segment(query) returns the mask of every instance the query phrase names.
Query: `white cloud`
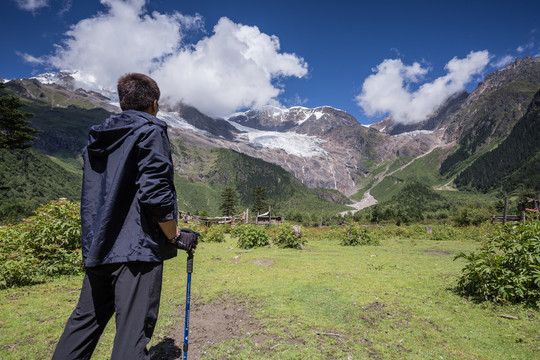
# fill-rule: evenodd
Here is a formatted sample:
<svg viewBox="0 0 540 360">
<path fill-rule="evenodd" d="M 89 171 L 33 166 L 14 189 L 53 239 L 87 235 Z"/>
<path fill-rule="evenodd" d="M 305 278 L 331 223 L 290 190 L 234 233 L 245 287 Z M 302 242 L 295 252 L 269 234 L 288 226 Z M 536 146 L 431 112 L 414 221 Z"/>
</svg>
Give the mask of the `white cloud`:
<svg viewBox="0 0 540 360">
<path fill-rule="evenodd" d="M 514 60 L 515 58 L 511 55 L 506 55 L 501 58 L 493 63 L 493 66 L 498 69 L 500 69 L 504 67 Z"/>
<path fill-rule="evenodd" d="M 26 53 L 22 53 L 17 51 L 16 54 L 22 58 L 23 58 L 23 60 L 29 63 L 34 64 L 40 65 L 45 63 L 46 61 L 45 59 L 32 56 L 32 55 Z"/>
<path fill-rule="evenodd" d="M 535 44 L 534 45 L 534 41 L 530 41 L 530 42 L 524 45 L 521 45 L 516 48 L 516 51 L 520 54 L 524 52 L 534 48 Z"/>
<path fill-rule="evenodd" d="M 307 72 L 307 66 L 303 60 L 292 54 L 279 54 L 280 47 L 278 38 L 261 33 L 258 28 L 234 23 L 227 18 L 221 18 L 215 27 L 213 35 L 203 39 L 191 48 L 183 48 L 168 59 L 153 73 L 166 94 L 195 106 L 204 113 L 215 116 L 227 115 L 239 109 L 261 106 L 273 103 L 282 90 L 274 85 L 272 81 L 277 78 L 287 76 L 303 77 Z"/>
<path fill-rule="evenodd" d="M 30 11 L 34 11 L 44 7 L 48 7 L 49 0 L 15 0 L 16 5 L 21 9 L 23 10 Z"/>
<path fill-rule="evenodd" d="M 416 62 L 411 65 L 405 65 L 401 60 L 391 59 L 384 60 L 363 83 L 362 91 L 355 99 L 369 117 L 382 114 L 389 114 L 394 121 L 402 123 L 415 123 L 423 120 L 440 106 L 448 97 L 463 90 L 473 77 L 482 73 L 489 62 L 490 54 L 486 51 L 470 52 L 467 57 L 463 59 L 454 58 L 445 65 L 446 75 L 440 77 L 431 82 L 422 84 L 414 91 L 410 90 L 410 85 L 420 82 L 429 69 L 424 68 Z"/>
<path fill-rule="evenodd" d="M 104 86 L 114 90 L 118 78 L 127 72 L 141 72 L 151 75 L 159 84 L 163 95 L 176 101 L 181 100 L 198 108 L 209 115 L 222 116 L 243 108 L 277 102 L 276 98 L 282 91 L 274 82 L 282 77 L 294 76 L 301 77 L 307 75 L 307 64 L 294 54 L 280 53 L 279 39 L 260 32 L 257 27 L 237 24 L 224 17 L 215 25 L 213 35 L 205 37 L 195 44 L 186 44 L 183 37 L 187 31 L 203 31 L 203 19 L 199 16 L 185 16 L 177 12 L 166 14 L 155 12 L 148 14 L 145 8 L 146 0 L 101 0 L 107 11 L 81 21 L 70 28 L 63 43 L 57 46 L 55 53 L 45 59 L 53 68 L 79 71 L 81 81 L 87 82 L 86 86 Z"/>
<path fill-rule="evenodd" d="M 108 7 L 108 12 L 99 14 L 94 17 L 83 20 L 72 26 L 66 34 L 67 38 L 63 44 L 57 46 L 56 53 L 48 59 L 51 65 L 58 69 L 76 69 L 87 79 L 94 78 L 96 83 L 113 89 L 117 80 L 120 76 L 128 72 L 143 72 L 148 73 L 160 63 L 167 55 L 172 54 L 176 50 L 181 39 L 181 33 L 184 17 L 177 13 L 170 15 L 162 15 L 158 13 L 144 14 L 144 8 L 145 0 L 130 0 L 126 1 L 112 0 L 101 0 L 102 4 Z"/>
</svg>

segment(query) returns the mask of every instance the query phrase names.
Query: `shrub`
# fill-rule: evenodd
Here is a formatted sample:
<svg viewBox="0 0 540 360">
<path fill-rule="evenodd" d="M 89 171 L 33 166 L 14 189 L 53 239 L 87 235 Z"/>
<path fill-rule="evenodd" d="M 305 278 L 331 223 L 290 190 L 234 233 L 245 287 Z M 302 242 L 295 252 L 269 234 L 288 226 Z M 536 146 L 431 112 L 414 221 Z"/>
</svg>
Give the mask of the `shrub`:
<svg viewBox="0 0 540 360">
<path fill-rule="evenodd" d="M 457 226 L 466 226 L 473 225 L 477 226 L 486 221 L 490 218 L 489 210 L 480 208 L 464 207 L 458 208 L 458 210 L 456 215 L 451 219 L 456 223 Z"/>
<path fill-rule="evenodd" d="M 339 237 L 342 231 L 341 226 L 334 225 L 323 229 L 318 227 L 316 228 L 304 228 L 302 232 L 304 237 L 306 238 L 324 241 L 332 241 Z"/>
<path fill-rule="evenodd" d="M 301 236 L 296 234 L 293 228 L 293 225 L 287 223 L 280 226 L 279 227 L 276 235 L 274 239 L 274 243 L 281 248 L 285 248 L 302 249 L 304 242 Z"/>
<path fill-rule="evenodd" d="M 220 243 L 225 241 L 225 234 L 224 236 L 226 229 L 221 225 L 215 225 L 210 227 L 206 233 L 205 232 L 203 236 L 201 236 L 201 241 L 208 242 L 213 242 Z"/>
<path fill-rule="evenodd" d="M 423 239 L 429 237 L 424 226 L 416 225 L 410 226 L 391 226 L 373 227 L 371 235 L 377 238 L 395 238 L 418 239 Z"/>
<path fill-rule="evenodd" d="M 202 240 L 202 238 L 209 230 L 209 228 L 207 226 L 200 223 L 195 223 L 193 224 L 187 223 L 183 225 L 179 225 L 179 227 L 184 227 L 189 228 L 200 233 L 201 237 Z"/>
<path fill-rule="evenodd" d="M 348 225 L 345 230 L 340 237 L 340 245 L 345 246 L 370 245 L 379 245 L 380 243 L 378 239 L 374 238 L 366 227 L 362 227 L 355 225 Z"/>
<path fill-rule="evenodd" d="M 81 234 L 79 208 L 79 204 L 70 202 L 66 200 L 52 201 L 52 202 L 37 209 L 34 215 L 18 224 L 5 226 L 0 229 L 0 288 L 33 284 L 43 282 L 54 276 L 79 273 L 83 270 L 80 249 L 80 238 Z"/>
<path fill-rule="evenodd" d="M 540 221 L 530 221 L 517 225 L 503 227 L 498 235 L 492 237 L 481 247 L 479 251 L 468 254 L 461 253 L 457 255 L 455 259 L 461 258 L 465 259 L 466 264 L 458 281 L 458 291 L 476 300 L 483 301 L 522 303 L 532 306 L 540 307 Z"/>
<path fill-rule="evenodd" d="M 224 234 L 230 234 L 232 230 L 232 226 L 231 223 L 226 223 L 222 225 L 221 226 L 223 230 Z"/>
<path fill-rule="evenodd" d="M 255 225 L 242 225 L 234 228 L 233 233 L 238 239 L 237 245 L 239 248 L 246 249 L 265 246 L 269 244 L 269 238 L 268 234 L 265 229 L 259 226 Z"/>
<path fill-rule="evenodd" d="M 459 235 L 459 233 L 457 229 L 451 226 L 445 225 L 441 226 L 434 227 L 431 235 L 431 239 L 434 240 L 451 240 L 456 239 Z"/>
</svg>

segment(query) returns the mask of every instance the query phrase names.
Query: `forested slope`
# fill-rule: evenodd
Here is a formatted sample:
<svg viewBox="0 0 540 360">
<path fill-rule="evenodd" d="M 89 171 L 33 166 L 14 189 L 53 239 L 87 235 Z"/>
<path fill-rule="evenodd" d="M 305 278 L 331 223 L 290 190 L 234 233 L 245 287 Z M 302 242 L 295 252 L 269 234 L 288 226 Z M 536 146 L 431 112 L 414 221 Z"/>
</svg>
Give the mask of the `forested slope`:
<svg viewBox="0 0 540 360">
<path fill-rule="evenodd" d="M 459 188 L 470 188 L 486 192 L 497 189 L 508 191 L 521 187 L 540 190 L 540 89 L 535 95 L 525 114 L 514 127 L 509 135 L 498 147 L 482 156 L 456 178 L 455 183 Z"/>
</svg>

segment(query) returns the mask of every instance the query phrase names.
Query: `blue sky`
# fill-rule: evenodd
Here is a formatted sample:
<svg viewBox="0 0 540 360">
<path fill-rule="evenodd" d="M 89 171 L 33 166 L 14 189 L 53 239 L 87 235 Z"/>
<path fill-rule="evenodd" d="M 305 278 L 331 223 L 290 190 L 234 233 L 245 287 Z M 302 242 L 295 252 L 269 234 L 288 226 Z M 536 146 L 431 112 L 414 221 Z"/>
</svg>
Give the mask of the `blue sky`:
<svg viewBox="0 0 540 360">
<path fill-rule="evenodd" d="M 524 0 L 506 1 L 316 1 L 292 0 L 256 1 L 233 0 L 229 1 L 117 0 L 4 0 L 0 17 L 3 37 L 0 78 L 10 79 L 30 77 L 46 71 L 77 69 L 81 87 L 114 87 L 115 80 L 125 72 L 147 72 L 159 82 L 164 97 L 187 102 L 214 116 L 225 116 L 233 112 L 268 104 L 287 107 L 298 105 L 309 107 L 328 105 L 347 111 L 365 125 L 390 115 L 397 121 L 405 123 L 420 121 L 451 95 L 463 89 L 472 91 L 486 74 L 501 68 L 517 57 L 540 56 L 540 2 Z"/>
</svg>

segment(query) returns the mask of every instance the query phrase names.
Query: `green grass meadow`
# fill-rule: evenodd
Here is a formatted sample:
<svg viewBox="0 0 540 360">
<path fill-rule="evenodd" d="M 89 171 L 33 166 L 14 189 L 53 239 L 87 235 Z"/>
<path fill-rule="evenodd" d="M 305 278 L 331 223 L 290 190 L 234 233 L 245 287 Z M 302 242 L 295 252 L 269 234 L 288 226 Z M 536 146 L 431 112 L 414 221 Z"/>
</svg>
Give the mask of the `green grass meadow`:
<svg viewBox="0 0 540 360">
<path fill-rule="evenodd" d="M 257 333 L 219 343 L 205 349 L 205 359 L 487 359 L 540 359 L 540 311 L 515 305 L 499 305 L 472 302 L 453 292 L 464 263 L 462 259 L 453 260 L 456 253 L 474 251 L 481 244 L 462 235 L 451 240 L 431 240 L 424 237 L 381 237 L 381 246 L 341 247 L 333 229 L 308 229 L 303 232 L 307 242 L 304 250 L 281 249 L 273 246 L 248 250 L 238 249 L 235 240 L 227 235 L 225 243 L 201 243 L 196 253 L 192 278 L 192 298 L 195 303 L 210 303 L 220 297 L 257 304 L 249 309 L 258 324 Z M 65 322 L 77 302 L 82 276 L 60 277 L 46 284 L 0 290 L 0 359 L 50 359 Z M 160 316 L 150 347 L 167 338 L 174 323 L 183 322 L 186 276 L 186 256 L 182 255 L 166 262 Z M 93 359 L 108 359 L 114 336 L 114 325 L 112 320 L 96 350 Z M 190 332 L 190 339 L 198 337 L 196 332 Z M 516 317 L 510 320 L 500 315 Z"/>
</svg>

